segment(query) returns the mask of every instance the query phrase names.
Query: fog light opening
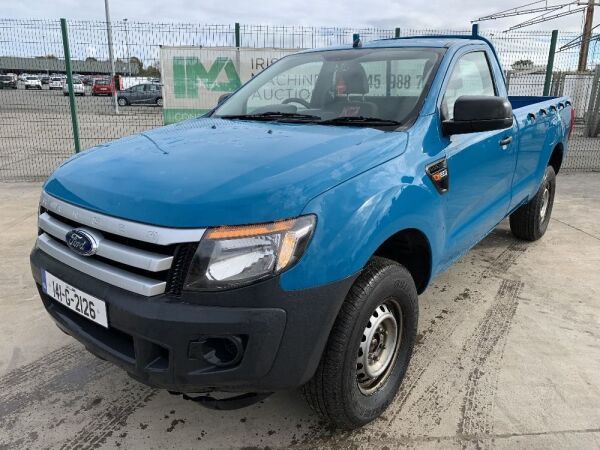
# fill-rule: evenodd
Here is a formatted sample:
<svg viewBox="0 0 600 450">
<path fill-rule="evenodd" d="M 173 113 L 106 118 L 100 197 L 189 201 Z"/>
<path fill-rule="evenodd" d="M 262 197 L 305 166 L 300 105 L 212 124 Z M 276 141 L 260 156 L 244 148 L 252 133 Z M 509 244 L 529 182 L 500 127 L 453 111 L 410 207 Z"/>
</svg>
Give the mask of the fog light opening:
<svg viewBox="0 0 600 450">
<path fill-rule="evenodd" d="M 226 336 L 222 337 L 208 337 L 201 340 L 202 358 L 209 363 L 218 367 L 230 367 L 239 363 L 243 355 L 243 342 L 241 338 L 237 336 Z"/>
</svg>

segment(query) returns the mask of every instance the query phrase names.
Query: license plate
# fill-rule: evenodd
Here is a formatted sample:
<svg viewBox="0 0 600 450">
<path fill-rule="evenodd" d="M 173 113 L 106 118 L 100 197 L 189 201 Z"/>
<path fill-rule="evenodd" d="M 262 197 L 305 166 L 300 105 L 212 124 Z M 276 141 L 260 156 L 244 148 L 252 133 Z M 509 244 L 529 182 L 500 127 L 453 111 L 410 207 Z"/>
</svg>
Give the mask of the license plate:
<svg viewBox="0 0 600 450">
<path fill-rule="evenodd" d="M 86 293 L 57 278 L 46 271 L 42 271 L 42 284 L 44 292 L 52 298 L 72 310 L 86 318 L 107 328 L 108 324 L 105 302 Z"/>
</svg>

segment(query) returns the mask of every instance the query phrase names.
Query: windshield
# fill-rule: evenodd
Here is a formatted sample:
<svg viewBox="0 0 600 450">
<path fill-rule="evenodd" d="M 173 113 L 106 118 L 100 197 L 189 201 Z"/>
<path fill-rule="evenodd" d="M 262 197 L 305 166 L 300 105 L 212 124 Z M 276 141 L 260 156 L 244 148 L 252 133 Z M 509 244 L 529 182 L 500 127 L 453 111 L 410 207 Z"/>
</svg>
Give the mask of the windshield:
<svg viewBox="0 0 600 450">
<path fill-rule="evenodd" d="M 213 112 L 213 117 L 260 120 L 324 122 L 330 125 L 387 126 L 397 126 L 409 122 L 416 114 L 442 54 L 443 49 L 425 48 L 383 48 L 379 49 L 353 49 L 302 53 L 286 57 L 257 75 Z"/>
<path fill-rule="evenodd" d="M 12 78 L 10 76 L 0 75 L 0 80 L 3 81 L 12 81 Z"/>
<path fill-rule="evenodd" d="M 110 84 L 109 80 L 95 80 L 94 84 L 95 83 L 97 85 L 108 85 Z"/>
<path fill-rule="evenodd" d="M 36 77 L 27 77 L 27 80 L 30 81 L 38 81 L 38 78 Z"/>
<path fill-rule="evenodd" d="M 51 81 L 56 82 L 58 82 L 63 81 L 59 78 L 52 78 Z"/>
</svg>

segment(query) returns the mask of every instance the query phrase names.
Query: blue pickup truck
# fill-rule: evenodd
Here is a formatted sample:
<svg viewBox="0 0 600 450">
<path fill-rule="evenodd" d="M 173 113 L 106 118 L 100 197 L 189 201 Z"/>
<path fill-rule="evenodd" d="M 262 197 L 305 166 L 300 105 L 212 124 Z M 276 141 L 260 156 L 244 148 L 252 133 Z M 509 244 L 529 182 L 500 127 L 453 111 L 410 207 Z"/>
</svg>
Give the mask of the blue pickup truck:
<svg viewBox="0 0 600 450">
<path fill-rule="evenodd" d="M 301 387 L 310 406 L 336 425 L 354 429 L 378 417 L 393 400 L 408 367 L 417 334 L 418 296 L 436 276 L 482 239 L 506 216 L 517 239 L 535 241 L 545 234 L 552 211 L 557 173 L 565 156 L 574 118 L 573 106 L 567 97 L 508 97 L 501 65 L 490 42 L 475 35 L 389 39 L 298 53 L 283 58 L 256 76 L 202 117 L 103 144 L 74 156 L 59 167 L 44 184 L 39 210 L 39 234 L 31 256 L 31 268 L 44 305 L 58 326 L 96 355 L 119 366 L 140 382 L 163 388 L 212 408 L 225 409 L 250 404 L 275 391 Z"/>
</svg>

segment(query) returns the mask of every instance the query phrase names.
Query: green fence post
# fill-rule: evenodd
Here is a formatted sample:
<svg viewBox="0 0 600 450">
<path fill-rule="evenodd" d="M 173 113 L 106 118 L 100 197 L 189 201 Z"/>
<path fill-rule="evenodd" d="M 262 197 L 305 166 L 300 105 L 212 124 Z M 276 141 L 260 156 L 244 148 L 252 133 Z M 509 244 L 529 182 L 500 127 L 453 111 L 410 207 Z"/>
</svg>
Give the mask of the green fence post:
<svg viewBox="0 0 600 450">
<path fill-rule="evenodd" d="M 240 46 L 240 24 L 236 22 L 235 25 L 235 45 L 238 49 Z"/>
<path fill-rule="evenodd" d="M 399 38 L 400 36 L 400 28 L 398 27 L 396 28 L 395 29 L 395 38 Z"/>
<path fill-rule="evenodd" d="M 73 86 L 71 62 L 69 45 L 66 19 L 62 18 L 60 20 L 61 25 L 62 37 L 66 70 L 68 88 L 69 90 L 69 100 L 74 142 L 75 148 L 75 152 L 79 153 L 81 149 L 80 147 L 79 130 L 76 106 Z"/>
<path fill-rule="evenodd" d="M 556 47 L 558 34 L 558 30 L 553 30 L 552 32 L 550 49 L 549 52 L 547 65 L 544 85 L 543 96 L 549 96 L 550 87 L 552 76 L 554 61 Z"/>
</svg>

